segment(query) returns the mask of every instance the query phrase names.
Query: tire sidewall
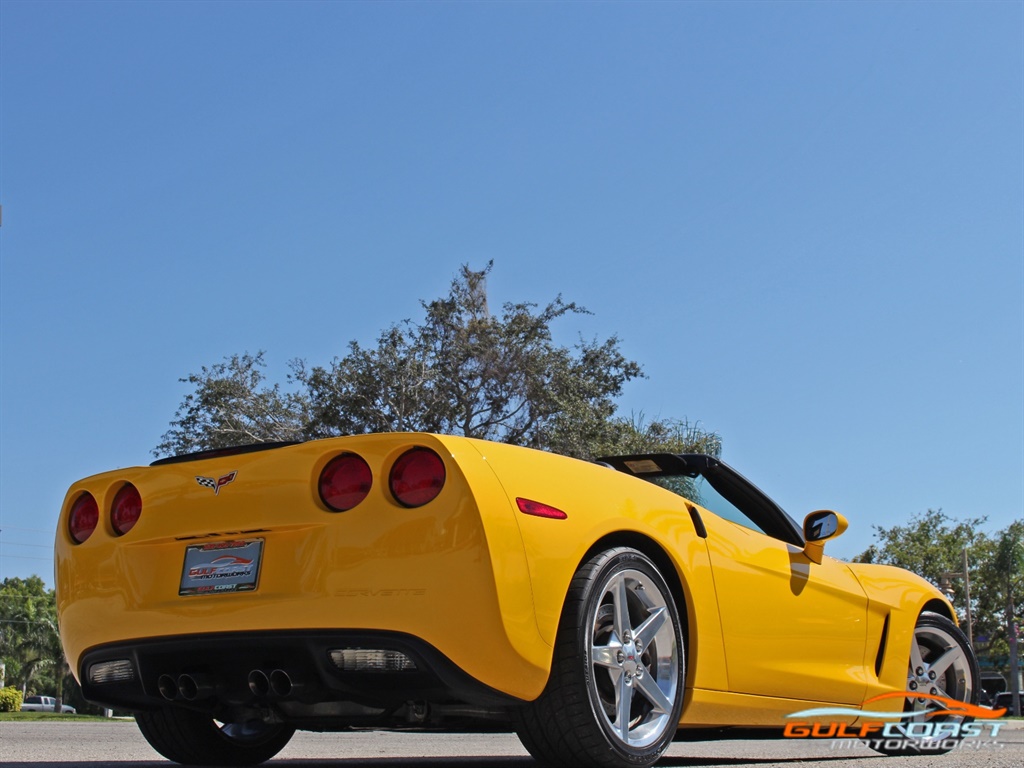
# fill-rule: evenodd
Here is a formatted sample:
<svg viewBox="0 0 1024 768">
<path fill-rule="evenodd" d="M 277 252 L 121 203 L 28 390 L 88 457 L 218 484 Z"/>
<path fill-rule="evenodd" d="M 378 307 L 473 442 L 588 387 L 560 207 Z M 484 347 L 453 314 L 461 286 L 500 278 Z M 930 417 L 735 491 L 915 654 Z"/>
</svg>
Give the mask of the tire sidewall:
<svg viewBox="0 0 1024 768">
<path fill-rule="evenodd" d="M 628 762 L 643 765 L 650 764 L 652 755 L 660 755 L 672 742 L 681 714 L 685 680 L 685 655 L 681 624 L 673 593 L 655 564 L 641 552 L 626 547 L 607 551 L 593 559 L 596 569 L 592 574 L 584 598 L 581 615 L 577 616 L 576 647 L 581 649 L 582 684 L 585 689 L 592 717 L 610 749 Z M 596 610 L 604 595 L 604 587 L 613 574 L 626 570 L 634 570 L 643 573 L 664 596 L 673 626 L 678 660 L 676 693 L 671 716 L 672 725 L 654 742 L 646 747 L 636 748 L 623 743 L 609 728 L 595 691 L 595 672 L 591 651 L 592 622 Z"/>
<path fill-rule="evenodd" d="M 977 705 L 979 703 L 981 674 L 980 667 L 971 645 L 966 635 L 956 623 L 941 614 L 930 612 L 923 612 L 915 625 L 914 643 L 916 640 L 916 632 L 918 627 L 924 626 L 942 630 L 950 634 L 965 651 L 968 660 L 972 678 L 971 683 L 971 693 L 970 700 L 964 703 Z"/>
</svg>

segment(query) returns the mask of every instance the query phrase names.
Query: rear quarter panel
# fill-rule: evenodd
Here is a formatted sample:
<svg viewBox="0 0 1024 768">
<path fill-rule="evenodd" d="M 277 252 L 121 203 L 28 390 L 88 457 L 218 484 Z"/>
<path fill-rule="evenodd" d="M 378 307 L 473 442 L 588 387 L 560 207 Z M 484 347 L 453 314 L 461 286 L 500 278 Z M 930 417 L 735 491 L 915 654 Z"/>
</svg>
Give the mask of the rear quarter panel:
<svg viewBox="0 0 1024 768">
<path fill-rule="evenodd" d="M 516 514 L 528 562 L 537 627 L 540 637 L 553 647 L 564 602 L 573 574 L 592 550 L 615 545 L 622 537 L 639 535 L 656 546 L 666 554 L 682 587 L 684 604 L 680 608 L 689 629 L 687 685 L 725 690 L 727 683 L 720 624 L 706 543 L 697 534 L 684 499 L 654 485 L 597 464 L 496 443 L 472 441 L 482 457 L 495 472 L 511 504 L 520 497 L 550 505 L 566 513 L 564 521 Z"/>
</svg>

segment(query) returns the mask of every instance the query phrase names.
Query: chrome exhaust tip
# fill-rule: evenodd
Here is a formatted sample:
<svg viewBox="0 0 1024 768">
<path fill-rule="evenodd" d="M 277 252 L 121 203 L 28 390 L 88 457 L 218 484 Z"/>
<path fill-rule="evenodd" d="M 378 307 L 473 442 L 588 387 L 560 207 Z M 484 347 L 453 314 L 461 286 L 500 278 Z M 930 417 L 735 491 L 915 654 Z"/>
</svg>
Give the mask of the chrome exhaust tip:
<svg viewBox="0 0 1024 768">
<path fill-rule="evenodd" d="M 248 674 L 248 685 L 253 694 L 259 697 L 264 697 L 268 696 L 271 690 L 271 685 L 270 680 L 266 674 L 262 670 L 254 669 Z"/>
<path fill-rule="evenodd" d="M 212 681 L 207 675 L 194 675 L 185 673 L 179 676 L 177 683 L 178 690 L 182 698 L 188 701 L 192 701 L 209 696 L 214 690 L 214 686 Z"/>
<path fill-rule="evenodd" d="M 157 686 L 160 694 L 165 700 L 172 701 L 176 700 L 179 695 L 179 686 L 173 677 L 167 673 L 159 676 L 157 682 Z"/>
<path fill-rule="evenodd" d="M 293 683 L 288 673 L 280 669 L 276 669 L 271 672 L 269 676 L 269 681 L 270 689 L 275 696 L 283 698 L 288 696 L 292 693 L 293 687 Z"/>
</svg>

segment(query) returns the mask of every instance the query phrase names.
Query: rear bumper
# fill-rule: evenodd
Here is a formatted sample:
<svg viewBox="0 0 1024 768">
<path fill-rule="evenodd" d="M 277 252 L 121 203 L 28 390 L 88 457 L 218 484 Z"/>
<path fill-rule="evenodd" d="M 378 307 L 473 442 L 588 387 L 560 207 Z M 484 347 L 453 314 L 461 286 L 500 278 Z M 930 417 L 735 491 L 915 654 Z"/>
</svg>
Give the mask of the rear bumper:
<svg viewBox="0 0 1024 768">
<path fill-rule="evenodd" d="M 78 671 L 85 698 L 108 707 L 136 711 L 177 706 L 236 720 L 239 713 L 274 712 L 276 718 L 294 724 L 328 729 L 350 725 L 389 724 L 408 702 L 439 705 L 464 705 L 497 712 L 522 701 L 489 687 L 468 675 L 429 643 L 404 633 L 365 631 L 308 631 L 304 632 L 251 632 L 145 639 L 97 647 L 84 653 Z M 400 670 L 353 670 L 332 659 L 332 652 L 357 649 L 389 652 L 390 659 L 407 659 Z M 130 664 L 131 678 L 103 681 L 102 671 L 117 668 L 126 676 L 128 668 L 124 662 Z"/>
</svg>

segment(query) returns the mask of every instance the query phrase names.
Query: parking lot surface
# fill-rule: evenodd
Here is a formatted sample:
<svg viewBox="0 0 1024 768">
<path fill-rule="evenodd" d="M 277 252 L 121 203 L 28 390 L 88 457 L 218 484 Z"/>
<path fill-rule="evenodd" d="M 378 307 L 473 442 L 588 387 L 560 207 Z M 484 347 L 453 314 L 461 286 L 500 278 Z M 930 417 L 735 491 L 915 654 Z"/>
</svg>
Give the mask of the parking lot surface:
<svg viewBox="0 0 1024 768">
<path fill-rule="evenodd" d="M 449 734 L 366 731 L 339 733 L 298 733 L 279 756 L 265 765 L 292 768 L 322 768 L 328 765 L 346 768 L 528 768 L 536 765 L 513 734 Z M 886 758 L 861 745 L 826 740 L 718 741 L 674 744 L 659 766 L 691 766 L 702 768 L 753 766 L 818 766 L 822 768 L 903 768 L 907 766 L 946 768 L 1019 768 L 1024 762 L 1024 721 L 1008 721 L 991 743 L 964 744 L 962 748 L 942 756 Z M 38 768 L 39 764 L 72 768 L 149 768 L 172 765 L 151 749 L 131 721 L 91 722 L 32 722 L 0 722 L 0 764 L 12 768 Z"/>
</svg>

